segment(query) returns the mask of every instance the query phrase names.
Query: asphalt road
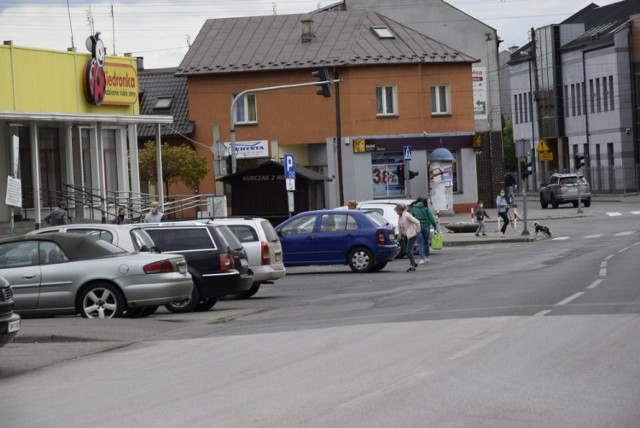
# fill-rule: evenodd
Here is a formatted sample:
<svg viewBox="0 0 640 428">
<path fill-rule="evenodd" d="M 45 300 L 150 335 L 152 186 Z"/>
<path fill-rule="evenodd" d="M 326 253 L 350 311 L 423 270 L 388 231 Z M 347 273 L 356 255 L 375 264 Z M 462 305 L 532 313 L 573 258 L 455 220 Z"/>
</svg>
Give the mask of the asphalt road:
<svg viewBox="0 0 640 428">
<path fill-rule="evenodd" d="M 636 427 L 640 418 L 640 373 L 637 356 L 640 351 L 640 292 L 637 279 L 640 249 L 639 204 L 617 204 L 586 217 L 544 220 L 554 237 L 530 242 L 503 241 L 448 248 L 431 256 L 432 263 L 407 274 L 405 260 L 394 261 L 378 274 L 356 275 L 339 266 L 290 269 L 286 278 L 265 287 L 250 301 L 223 300 L 209 313 L 177 315 L 160 313 L 144 320 L 118 320 L 100 325 L 108 342 L 13 343 L 0 350 L 3 371 L 18 353 L 64 353 L 65 348 L 88 347 L 83 358 L 61 358 L 58 363 L 0 378 L 0 415 L 5 426 L 158 426 L 345 427 L 432 426 L 437 427 L 488 426 Z M 65 325 L 88 322 L 72 318 L 27 321 L 60 325 L 59 337 L 64 337 Z"/>
</svg>

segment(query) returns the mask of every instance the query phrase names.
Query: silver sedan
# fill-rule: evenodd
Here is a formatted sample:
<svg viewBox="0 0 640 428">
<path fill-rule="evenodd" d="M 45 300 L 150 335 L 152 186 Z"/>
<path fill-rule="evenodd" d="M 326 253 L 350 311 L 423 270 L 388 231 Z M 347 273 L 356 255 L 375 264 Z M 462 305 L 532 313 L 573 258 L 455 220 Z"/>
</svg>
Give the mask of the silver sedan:
<svg viewBox="0 0 640 428">
<path fill-rule="evenodd" d="M 146 309 L 149 314 L 157 306 L 188 298 L 191 294 L 193 283 L 183 256 L 171 254 L 139 253 L 133 254 L 96 237 L 65 233 L 19 236 L 0 240 L 0 274 L 10 282 L 14 291 L 15 311 L 23 315 L 47 315 L 80 314 L 86 318 L 111 318 Z"/>
</svg>

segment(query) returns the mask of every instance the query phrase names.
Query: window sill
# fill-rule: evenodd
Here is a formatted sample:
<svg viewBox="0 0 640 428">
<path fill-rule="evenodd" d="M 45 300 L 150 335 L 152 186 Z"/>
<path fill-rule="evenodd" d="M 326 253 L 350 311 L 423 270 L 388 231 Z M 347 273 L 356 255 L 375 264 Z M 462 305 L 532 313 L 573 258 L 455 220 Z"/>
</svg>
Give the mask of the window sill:
<svg viewBox="0 0 640 428">
<path fill-rule="evenodd" d="M 238 126 L 257 126 L 258 124 L 257 120 L 256 122 L 237 122 L 233 125 Z"/>
<path fill-rule="evenodd" d="M 383 119 L 386 118 L 398 118 L 399 116 L 398 114 L 392 113 L 390 114 L 377 114 L 376 117 L 379 118 Z"/>
<path fill-rule="evenodd" d="M 432 117 L 448 117 L 452 116 L 452 114 L 447 112 L 448 113 L 436 113 L 432 112 Z"/>
</svg>

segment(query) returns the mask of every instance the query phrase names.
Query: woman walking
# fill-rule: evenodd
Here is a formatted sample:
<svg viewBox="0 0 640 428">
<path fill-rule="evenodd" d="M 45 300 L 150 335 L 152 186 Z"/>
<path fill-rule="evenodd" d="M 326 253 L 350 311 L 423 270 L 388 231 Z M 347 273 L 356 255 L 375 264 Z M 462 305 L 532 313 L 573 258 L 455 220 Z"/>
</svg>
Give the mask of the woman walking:
<svg viewBox="0 0 640 428">
<path fill-rule="evenodd" d="M 410 266 L 407 270 L 407 272 L 415 271 L 417 266 L 413 253 L 413 247 L 417 239 L 417 237 L 420 231 L 420 223 L 409 211 L 406 205 L 399 204 L 395 206 L 395 212 L 399 215 L 398 230 L 399 228 L 398 240 L 405 236 L 406 245 L 405 250 L 410 262 Z"/>
<path fill-rule="evenodd" d="M 500 230 L 500 235 L 504 238 L 507 227 L 510 222 L 507 212 L 508 210 L 508 205 L 507 201 L 505 197 L 505 193 L 504 189 L 501 189 L 499 194 L 496 199 L 496 204 L 498 216 L 503 220 L 503 224 Z"/>
<path fill-rule="evenodd" d="M 418 264 L 430 263 L 429 257 L 430 249 L 429 244 L 430 226 L 433 226 L 434 230 L 438 232 L 438 224 L 435 216 L 429 206 L 426 198 L 421 197 L 416 200 L 410 213 L 420 222 L 420 230 L 417 241 L 420 259 Z"/>
</svg>

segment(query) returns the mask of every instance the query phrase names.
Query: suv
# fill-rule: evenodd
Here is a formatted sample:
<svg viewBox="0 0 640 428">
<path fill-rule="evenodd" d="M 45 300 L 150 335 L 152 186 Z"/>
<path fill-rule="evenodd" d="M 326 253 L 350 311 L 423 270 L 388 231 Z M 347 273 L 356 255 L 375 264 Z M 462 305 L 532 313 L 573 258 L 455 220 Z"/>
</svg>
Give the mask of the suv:
<svg viewBox="0 0 640 428">
<path fill-rule="evenodd" d="M 253 273 L 249 267 L 246 251 L 231 230 L 224 225 L 206 224 L 201 221 L 184 221 L 180 222 L 146 223 L 140 224 L 152 238 L 158 249 L 164 253 L 175 253 L 183 255 L 187 261 L 189 271 L 193 277 L 194 285 L 191 298 L 165 305 L 168 310 L 175 313 L 188 312 L 193 310 L 202 311 L 208 310 L 213 307 L 219 298 L 231 294 L 240 294 L 250 290 L 253 282 Z"/>
<path fill-rule="evenodd" d="M 98 237 L 129 252 L 158 252 L 152 239 L 140 224 L 126 225 L 120 225 L 96 223 L 83 223 L 81 224 L 72 224 L 53 226 L 39 229 L 28 233 L 28 235 L 63 232 L 69 233 L 84 234 Z"/>
<path fill-rule="evenodd" d="M 13 313 L 14 303 L 12 290 L 8 281 L 4 278 L 0 276 L 0 348 L 12 340 L 20 329 L 20 315 Z"/>
<path fill-rule="evenodd" d="M 580 198 L 585 207 L 591 206 L 591 195 L 590 186 L 583 176 L 579 176 L 574 173 L 568 174 L 554 173 L 543 186 L 540 191 L 540 198 L 541 208 L 546 209 L 550 203 L 554 209 L 560 204 L 572 203 L 574 207 L 578 207 L 578 188 L 577 184 L 579 179 L 580 185 Z"/>
<path fill-rule="evenodd" d="M 283 263 L 282 245 L 278 236 L 270 222 L 264 218 L 254 217 L 226 217 L 213 219 L 213 223 L 226 225 L 237 237 L 247 252 L 250 267 L 254 274 L 252 287 L 240 295 L 241 298 L 248 298 L 254 295 L 259 290 L 261 283 L 269 283 L 286 275 L 286 269 Z"/>
</svg>

